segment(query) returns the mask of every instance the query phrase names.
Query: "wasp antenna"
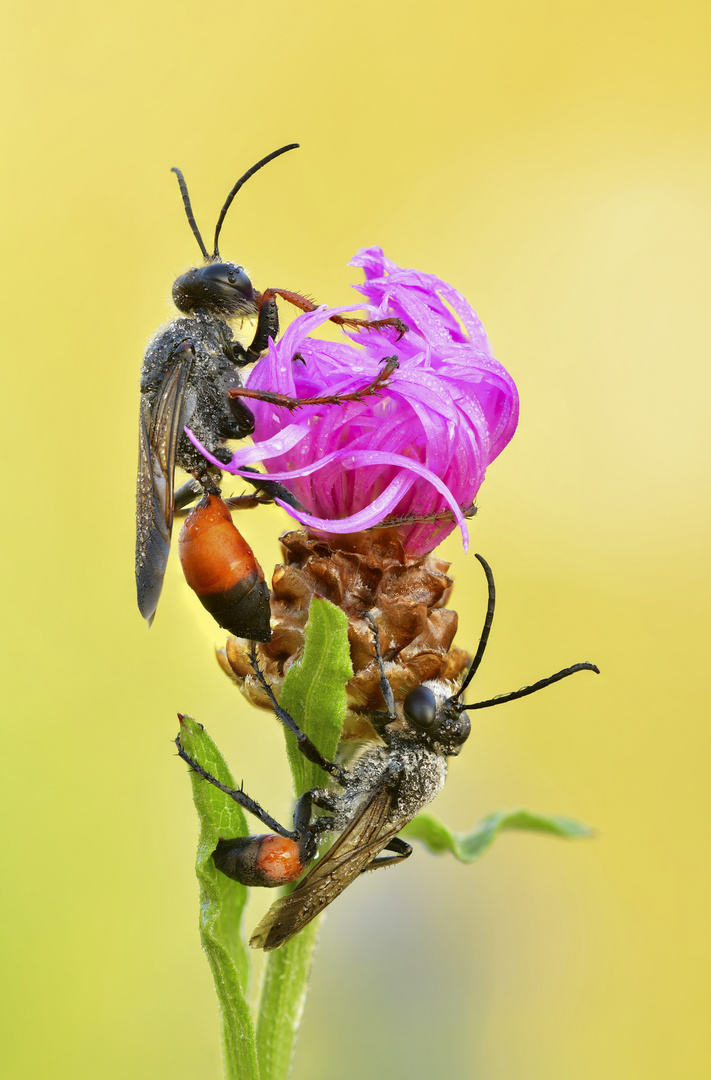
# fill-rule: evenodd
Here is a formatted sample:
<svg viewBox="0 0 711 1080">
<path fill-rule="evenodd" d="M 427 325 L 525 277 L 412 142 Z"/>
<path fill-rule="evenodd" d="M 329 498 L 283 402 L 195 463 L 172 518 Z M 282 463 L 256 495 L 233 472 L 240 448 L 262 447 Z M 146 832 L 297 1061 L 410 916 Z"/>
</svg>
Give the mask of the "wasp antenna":
<svg viewBox="0 0 711 1080">
<path fill-rule="evenodd" d="M 204 258 L 209 261 L 209 255 L 202 238 L 194 217 L 186 183 L 181 169 L 174 167 L 170 170 L 176 173 L 188 221 L 197 240 Z"/>
<path fill-rule="evenodd" d="M 462 707 L 466 710 L 475 710 L 509 702 L 527 696 L 580 671 L 589 670 L 599 674 L 601 670 L 595 665 L 588 662 L 582 662 L 560 671 L 531 685 L 510 693 L 497 696 L 491 699 Z"/>
<path fill-rule="evenodd" d="M 481 555 L 477 554 L 475 556 L 482 566 L 486 575 L 488 586 L 488 602 L 486 615 L 477 651 L 464 680 L 456 696 L 459 697 L 467 687 L 475 674 L 482 660 L 487 644 L 493 620 L 495 605 L 495 587 L 493 573 L 489 565 Z"/>
<path fill-rule="evenodd" d="M 255 173 L 268 163 L 286 152 L 299 147 L 299 144 L 288 144 L 269 154 L 254 165 L 238 180 L 228 195 L 220 212 L 215 231 L 213 258 L 219 259 L 218 241 L 222 225 L 227 212 L 236 194 L 247 180 Z M 184 200 L 188 196 L 184 194 Z M 206 251 L 204 256 L 208 258 Z"/>
</svg>

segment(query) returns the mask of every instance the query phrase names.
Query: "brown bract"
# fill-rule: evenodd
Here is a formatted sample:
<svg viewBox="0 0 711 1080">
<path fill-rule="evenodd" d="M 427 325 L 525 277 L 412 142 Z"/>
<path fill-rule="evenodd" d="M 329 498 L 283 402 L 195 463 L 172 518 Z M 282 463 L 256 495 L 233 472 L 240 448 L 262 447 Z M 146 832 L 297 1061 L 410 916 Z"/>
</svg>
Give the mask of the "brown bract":
<svg viewBox="0 0 711 1080">
<path fill-rule="evenodd" d="M 384 709 L 372 631 L 362 613 L 369 611 L 376 621 L 386 674 L 397 703 L 401 703 L 412 688 L 429 679 L 454 680 L 462 674 L 470 659 L 463 650 L 450 648 L 457 629 L 458 615 L 445 607 L 454 583 L 446 574 L 450 564 L 433 556 L 411 557 L 405 553 L 395 528 L 385 528 L 336 538 L 317 539 L 301 531 L 288 532 L 280 538 L 285 562 L 276 566 L 272 581 L 272 641 L 257 646 L 262 667 L 278 699 L 285 672 L 301 656 L 310 600 L 315 596 L 323 597 L 343 609 L 349 618 L 349 639 L 354 675 L 347 685 L 349 711 L 343 733 L 343 739 L 369 738 L 375 734 L 366 714 Z M 250 665 L 247 640 L 231 637 L 217 656 L 222 667 L 254 705 L 272 708 Z"/>
</svg>

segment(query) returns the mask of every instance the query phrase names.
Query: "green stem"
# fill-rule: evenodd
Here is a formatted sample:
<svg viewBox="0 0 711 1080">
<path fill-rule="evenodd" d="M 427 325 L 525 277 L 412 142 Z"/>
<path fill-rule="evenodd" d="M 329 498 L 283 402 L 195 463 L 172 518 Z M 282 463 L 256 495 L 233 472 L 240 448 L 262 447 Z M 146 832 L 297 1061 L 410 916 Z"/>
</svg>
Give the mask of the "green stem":
<svg viewBox="0 0 711 1080">
<path fill-rule="evenodd" d="M 236 969 L 226 949 L 202 931 L 201 938 L 212 972 L 220 1009 L 222 1024 L 222 1042 L 226 1080 L 261 1080 L 256 1050 L 254 1031 L 250 1013 Z"/>
<path fill-rule="evenodd" d="M 344 612 L 323 599 L 315 598 L 310 605 L 303 656 L 288 672 L 281 689 L 280 703 L 329 760 L 335 756 L 346 711 L 346 683 L 352 674 L 348 641 L 348 621 Z M 285 1080 L 289 1075 L 298 1030 L 304 1010 L 310 970 L 317 938 L 319 920 L 315 920 L 282 947 L 269 953 L 260 1000 L 257 1028 L 257 1042 L 261 1080 Z M 285 729 L 286 743 L 297 797 L 312 788 L 328 785 L 329 777 L 319 767 L 308 762 L 298 750 L 294 736 Z"/>
<path fill-rule="evenodd" d="M 319 920 L 315 920 L 294 938 L 281 948 L 269 954 L 261 995 L 257 1028 L 260 1080 L 286 1080 L 290 1072 L 297 1034 L 303 1013 L 307 992 L 309 975 L 317 938 Z"/>
</svg>

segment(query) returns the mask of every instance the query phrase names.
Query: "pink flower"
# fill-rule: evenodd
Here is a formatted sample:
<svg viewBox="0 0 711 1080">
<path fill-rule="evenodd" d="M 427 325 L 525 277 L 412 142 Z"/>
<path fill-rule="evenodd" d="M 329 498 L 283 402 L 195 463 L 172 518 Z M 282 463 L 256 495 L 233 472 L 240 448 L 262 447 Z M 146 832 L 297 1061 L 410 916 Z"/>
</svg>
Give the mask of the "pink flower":
<svg viewBox="0 0 711 1080">
<path fill-rule="evenodd" d="M 417 556 L 432 550 L 458 523 L 467 544 L 464 512 L 472 506 L 488 466 L 512 438 L 519 417 L 516 386 L 507 371 L 493 358 L 481 322 L 460 293 L 435 276 L 399 267 L 375 247 L 360 251 L 350 264 L 363 267 L 367 281 L 356 288 L 368 298 L 367 318 L 399 317 L 411 328 L 400 340 L 393 329 L 348 333 L 338 344 L 309 336 L 332 315 L 355 311 L 360 307 L 324 308 L 298 317 L 250 373 L 248 388 L 275 391 L 297 398 L 357 391 L 376 378 L 386 357 L 396 356 L 400 365 L 379 394 L 341 406 L 308 406 L 294 411 L 250 399 L 247 403 L 255 414 L 254 446 L 238 449 L 229 467 L 216 461 L 188 434 L 207 458 L 222 469 L 237 473 L 245 465 L 264 461 L 269 476 L 285 483 L 309 512 L 305 514 L 285 505 L 287 511 L 310 530 L 328 534 L 353 533 L 382 523 L 386 517 L 412 517 L 399 530 L 407 553 Z M 449 511 L 444 519 L 423 523 L 415 520 Z"/>
</svg>

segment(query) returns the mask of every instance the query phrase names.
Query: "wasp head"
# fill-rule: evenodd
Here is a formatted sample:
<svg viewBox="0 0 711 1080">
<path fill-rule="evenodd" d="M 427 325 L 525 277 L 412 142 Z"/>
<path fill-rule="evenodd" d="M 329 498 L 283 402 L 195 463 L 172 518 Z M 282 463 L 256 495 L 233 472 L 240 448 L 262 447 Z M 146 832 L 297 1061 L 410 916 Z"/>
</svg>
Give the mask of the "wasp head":
<svg viewBox="0 0 711 1080">
<path fill-rule="evenodd" d="M 201 309 L 228 319 L 255 314 L 257 310 L 251 281 L 241 266 L 231 263 L 208 261 L 205 266 L 192 268 L 175 281 L 172 292 L 174 302 L 181 312 L 188 313 Z"/>
<path fill-rule="evenodd" d="M 409 692 L 403 703 L 403 712 L 411 733 L 425 742 L 438 752 L 448 756 L 456 756 L 472 730 L 470 721 L 457 695 L 447 696 L 447 685 L 439 680 L 432 680 L 421 684 Z"/>
<path fill-rule="evenodd" d="M 256 314 L 257 309 L 252 283 L 242 267 L 231 263 L 222 262 L 219 251 L 219 235 L 227 212 L 237 192 L 252 175 L 273 159 L 298 146 L 298 144 L 289 144 L 266 156 L 249 169 L 235 184 L 228 195 L 218 217 L 215 232 L 213 254 L 209 254 L 195 220 L 186 183 L 181 170 L 175 166 L 172 171 L 176 174 L 187 218 L 205 260 L 205 266 L 193 268 L 177 279 L 173 286 L 173 299 L 180 312 L 188 313 L 200 310 L 229 319 Z"/>
</svg>

